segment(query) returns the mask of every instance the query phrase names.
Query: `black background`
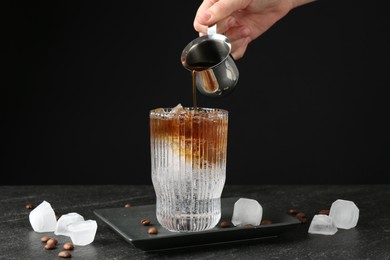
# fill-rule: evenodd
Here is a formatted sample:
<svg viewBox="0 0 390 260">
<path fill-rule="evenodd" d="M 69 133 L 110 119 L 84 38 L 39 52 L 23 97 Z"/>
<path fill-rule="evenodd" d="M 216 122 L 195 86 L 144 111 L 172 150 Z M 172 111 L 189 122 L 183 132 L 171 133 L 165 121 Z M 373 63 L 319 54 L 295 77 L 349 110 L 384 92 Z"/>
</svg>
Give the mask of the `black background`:
<svg viewBox="0 0 390 260">
<path fill-rule="evenodd" d="M 191 73 L 183 68 L 180 62 L 181 51 L 187 43 L 198 36 L 192 26 L 195 13 L 201 1 L 66 1 L 51 5 L 32 3 L 20 6 L 16 3 L 8 9 L 9 19 L 3 22 L 2 56 L 10 58 L 3 72 L 1 91 L 2 154 L 2 184 L 150 184 L 149 110 L 157 107 L 181 105 L 192 106 Z M 389 145 L 389 72 L 389 17 L 386 1 L 330 1 L 320 0 L 293 10 L 264 34 L 250 45 L 244 58 L 237 61 L 240 77 L 236 90 L 227 97 L 214 99 L 198 95 L 198 106 L 217 107 L 229 109 L 229 133 L 227 175 L 226 184 L 333 184 L 388 183 L 390 150 Z"/>
</svg>

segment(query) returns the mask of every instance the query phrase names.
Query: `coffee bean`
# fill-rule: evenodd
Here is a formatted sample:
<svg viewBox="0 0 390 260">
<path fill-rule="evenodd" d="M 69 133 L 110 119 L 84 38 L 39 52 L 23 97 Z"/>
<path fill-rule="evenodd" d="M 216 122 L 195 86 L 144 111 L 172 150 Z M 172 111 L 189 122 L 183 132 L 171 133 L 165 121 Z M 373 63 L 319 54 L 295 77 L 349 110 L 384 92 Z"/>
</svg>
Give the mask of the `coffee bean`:
<svg viewBox="0 0 390 260">
<path fill-rule="evenodd" d="M 52 245 L 56 246 L 58 242 L 55 238 L 51 238 L 47 240 L 46 244 L 48 245 Z"/>
<path fill-rule="evenodd" d="M 41 236 L 41 240 L 44 244 L 45 243 L 51 238 L 47 236 L 43 236 L 42 238 Z"/>
<path fill-rule="evenodd" d="M 272 221 L 268 219 L 265 219 L 261 221 L 261 225 L 265 225 L 272 224 Z"/>
<path fill-rule="evenodd" d="M 158 232 L 157 228 L 153 227 L 152 227 L 148 229 L 148 233 L 151 234 L 157 234 Z"/>
<path fill-rule="evenodd" d="M 307 218 L 305 217 L 298 217 L 297 219 L 302 223 L 306 223 L 307 222 Z"/>
<path fill-rule="evenodd" d="M 296 214 L 296 218 L 302 223 L 306 223 L 307 222 L 307 218 L 305 213 L 301 212 L 299 212 Z"/>
<path fill-rule="evenodd" d="M 43 247 L 47 250 L 50 250 L 56 248 L 56 244 L 52 243 L 48 243 L 50 244 L 47 244 Z"/>
<path fill-rule="evenodd" d="M 298 213 L 298 210 L 296 209 L 290 209 L 289 208 L 288 213 L 294 215 Z"/>
<path fill-rule="evenodd" d="M 142 219 L 141 222 L 142 225 L 147 226 L 151 224 L 149 223 L 151 223 L 149 219 Z"/>
<path fill-rule="evenodd" d="M 321 211 L 320 209 L 319 214 L 329 215 L 330 210 L 326 209 L 322 210 Z"/>
<path fill-rule="evenodd" d="M 223 221 L 220 223 L 220 227 L 223 228 L 227 228 L 232 226 L 231 222 L 229 221 Z"/>
<path fill-rule="evenodd" d="M 69 242 L 67 242 L 63 245 L 63 249 L 66 250 L 73 250 L 74 248 L 74 247 L 73 243 Z"/>
<path fill-rule="evenodd" d="M 49 238 L 47 241 L 45 246 L 44 247 L 45 249 L 50 250 L 56 248 L 56 246 L 58 242 L 57 240 L 53 238 Z"/>
<path fill-rule="evenodd" d="M 131 204 L 130 203 L 126 203 L 124 207 L 126 208 L 130 208 L 131 206 Z"/>
<path fill-rule="evenodd" d="M 253 225 L 251 224 L 245 224 L 244 227 L 253 227 Z"/>
<path fill-rule="evenodd" d="M 293 215 L 302 223 L 306 223 L 307 221 L 306 214 L 302 212 L 300 212 L 296 209 L 289 209 L 288 212 L 289 214 Z"/>
<path fill-rule="evenodd" d="M 58 256 L 62 258 L 71 258 L 72 257 L 71 253 L 70 253 L 67 251 L 62 251 L 58 253 Z"/>
<path fill-rule="evenodd" d="M 25 207 L 27 209 L 32 209 L 35 207 L 31 204 L 26 204 Z"/>
</svg>

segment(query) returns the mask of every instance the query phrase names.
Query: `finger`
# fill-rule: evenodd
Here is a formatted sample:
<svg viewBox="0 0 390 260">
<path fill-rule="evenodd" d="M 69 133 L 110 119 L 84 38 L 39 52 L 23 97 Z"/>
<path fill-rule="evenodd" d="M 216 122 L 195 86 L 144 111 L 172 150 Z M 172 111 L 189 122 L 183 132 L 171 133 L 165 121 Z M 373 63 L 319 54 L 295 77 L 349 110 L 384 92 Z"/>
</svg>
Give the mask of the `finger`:
<svg viewBox="0 0 390 260">
<path fill-rule="evenodd" d="M 196 13 L 196 18 L 197 16 L 201 17 L 204 16 L 204 15 L 208 9 L 212 6 L 217 2 L 220 0 L 204 0 L 198 8 L 197 12 Z M 208 19 L 207 16 L 206 18 Z"/>
<path fill-rule="evenodd" d="M 236 41 L 240 39 L 248 37 L 251 35 L 251 31 L 248 27 L 244 26 L 237 26 L 229 28 L 225 33 L 225 36 L 229 38 L 230 41 Z"/>
<path fill-rule="evenodd" d="M 232 16 L 228 16 L 230 17 L 227 17 L 218 22 L 217 27 L 217 33 L 222 34 L 223 34 L 229 30 L 233 27 L 237 25 L 236 20 L 237 19 Z M 194 22 L 194 26 L 195 30 L 199 32 L 200 34 L 198 35 L 202 36 L 206 34 L 209 27 L 210 26 L 205 26 L 198 23 Z"/>
<path fill-rule="evenodd" d="M 232 16 L 228 16 L 217 23 L 217 33 L 221 34 L 225 34 L 226 36 L 226 32 L 230 30 L 232 27 L 236 26 L 236 19 Z"/>
<path fill-rule="evenodd" d="M 248 46 L 251 41 L 250 37 L 244 37 L 246 38 L 241 38 L 237 40 L 232 42 L 232 49 L 231 54 L 235 60 L 241 59 L 244 55 L 246 51 Z"/>
<path fill-rule="evenodd" d="M 200 6 L 199 7 L 196 14 L 195 18 L 193 22 L 193 26 L 196 31 L 198 31 L 200 36 L 207 34 L 207 32 L 208 24 L 204 22 L 206 21 L 210 18 L 210 14 L 206 12 L 212 5 L 214 5 L 217 0 L 204 0 Z"/>
<path fill-rule="evenodd" d="M 194 21 L 193 26 L 196 31 L 199 32 L 199 36 L 203 36 L 203 35 L 207 34 L 207 32 L 208 26 L 206 26 L 202 25 L 195 20 Z"/>
<path fill-rule="evenodd" d="M 221 0 L 217 1 L 213 0 L 205 0 L 199 8 L 196 16 L 195 20 L 202 25 L 210 26 L 216 23 L 229 16 L 234 12 L 238 10 L 243 9 L 248 5 L 250 0 L 237 1 L 235 0 Z"/>
</svg>

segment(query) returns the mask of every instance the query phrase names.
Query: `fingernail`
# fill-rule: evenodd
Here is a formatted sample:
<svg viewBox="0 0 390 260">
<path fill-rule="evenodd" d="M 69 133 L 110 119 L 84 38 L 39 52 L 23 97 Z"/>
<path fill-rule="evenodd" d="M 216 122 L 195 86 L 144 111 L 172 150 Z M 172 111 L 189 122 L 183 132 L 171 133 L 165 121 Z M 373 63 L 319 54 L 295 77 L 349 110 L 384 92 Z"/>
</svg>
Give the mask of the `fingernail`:
<svg viewBox="0 0 390 260">
<path fill-rule="evenodd" d="M 205 13 L 201 16 L 201 18 L 204 22 L 208 22 L 206 21 L 210 20 L 211 16 L 211 14 L 207 12 Z"/>
</svg>

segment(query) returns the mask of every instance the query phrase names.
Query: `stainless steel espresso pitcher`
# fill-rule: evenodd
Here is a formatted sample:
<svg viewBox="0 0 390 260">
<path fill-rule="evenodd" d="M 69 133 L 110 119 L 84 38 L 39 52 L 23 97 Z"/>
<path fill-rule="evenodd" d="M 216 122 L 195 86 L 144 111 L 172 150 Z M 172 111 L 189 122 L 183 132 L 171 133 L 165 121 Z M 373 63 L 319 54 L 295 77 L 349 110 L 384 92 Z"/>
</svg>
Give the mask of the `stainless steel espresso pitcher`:
<svg viewBox="0 0 390 260">
<path fill-rule="evenodd" d="M 231 54 L 231 44 L 229 39 L 225 35 L 214 33 L 208 33 L 208 34 L 197 38 L 192 41 L 186 46 L 182 52 L 181 59 L 182 65 L 187 69 L 195 73 L 196 86 L 201 94 L 212 97 L 221 97 L 231 92 L 235 87 L 239 78 L 239 73 L 234 60 Z"/>
</svg>

